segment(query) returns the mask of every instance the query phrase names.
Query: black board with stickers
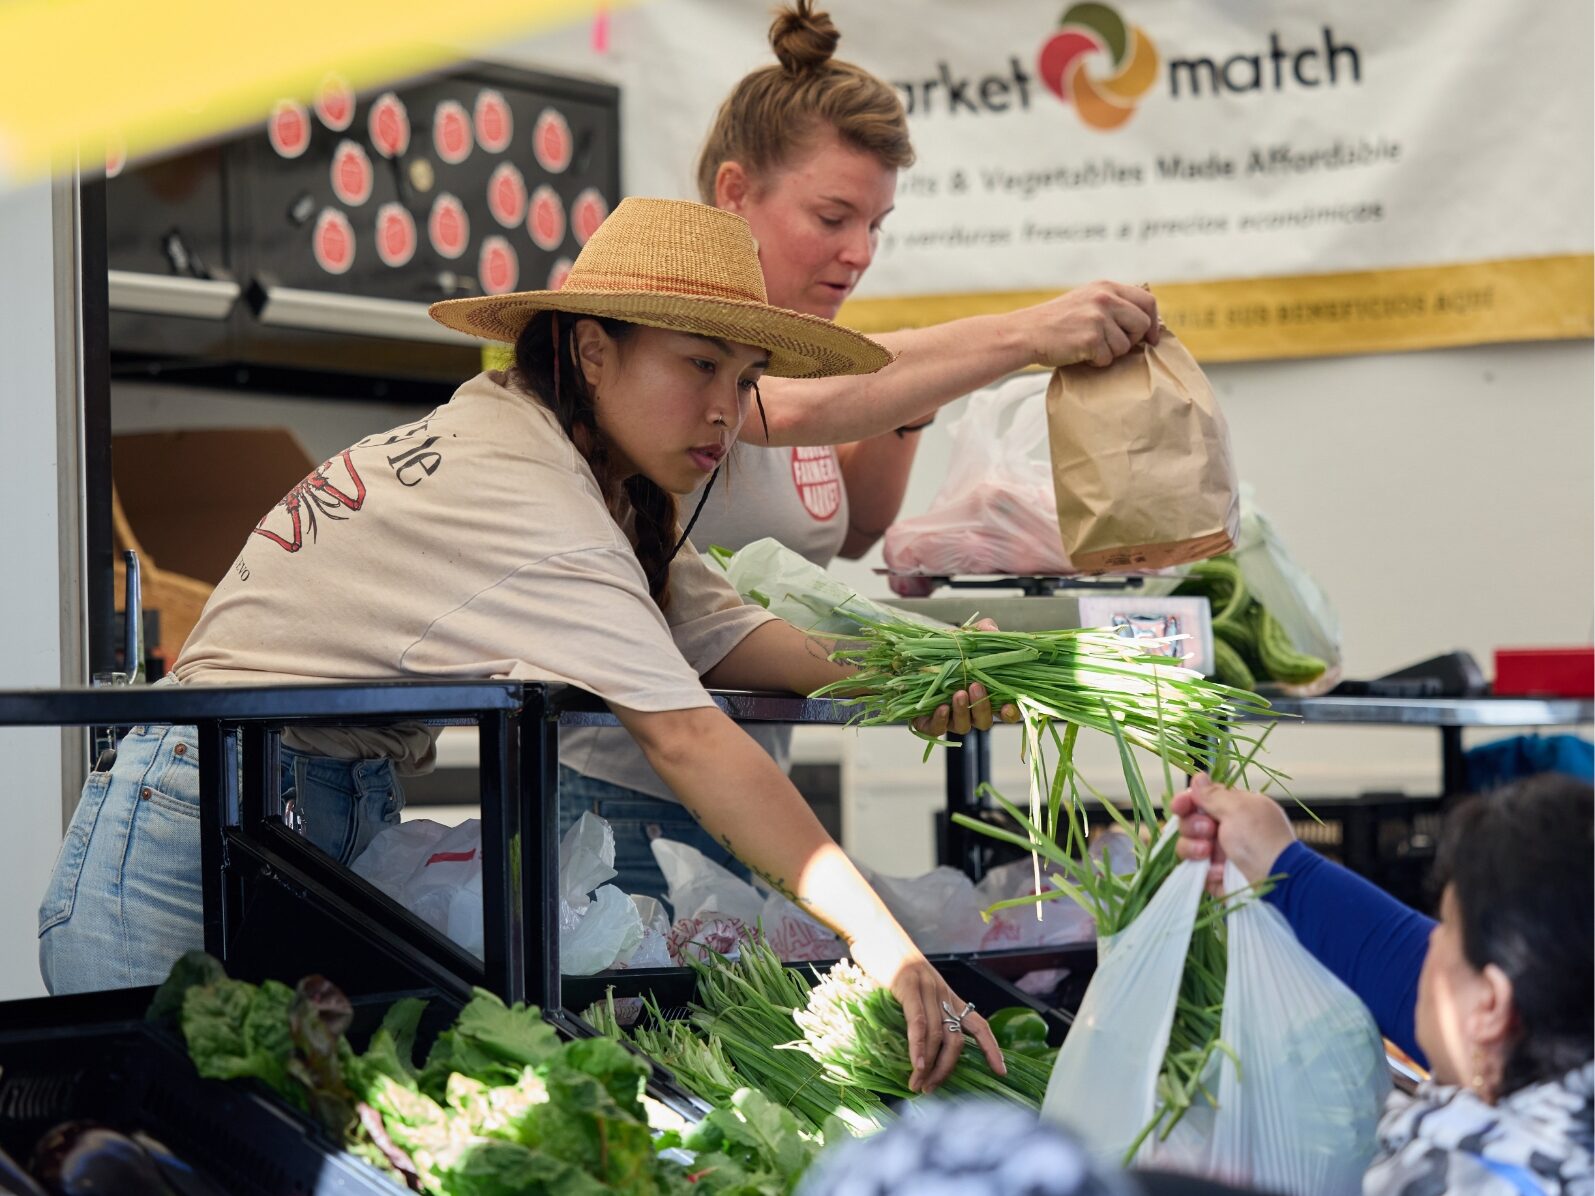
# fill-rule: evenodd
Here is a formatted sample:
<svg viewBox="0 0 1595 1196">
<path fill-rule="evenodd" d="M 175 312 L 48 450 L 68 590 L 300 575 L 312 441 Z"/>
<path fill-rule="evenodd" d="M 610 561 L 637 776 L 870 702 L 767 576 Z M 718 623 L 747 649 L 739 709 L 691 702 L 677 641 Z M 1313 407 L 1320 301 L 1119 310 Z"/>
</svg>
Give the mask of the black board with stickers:
<svg viewBox="0 0 1595 1196">
<path fill-rule="evenodd" d="M 429 322 L 424 309 L 436 299 L 558 286 L 578 251 L 620 197 L 619 92 L 613 87 L 501 65 L 466 63 L 439 74 L 355 93 L 332 75 L 313 101 L 280 100 L 267 118 L 220 142 L 116 169 L 106 186 L 112 368 L 116 375 L 297 392 L 394 398 L 439 399 L 478 367 L 481 346 Z"/>
</svg>

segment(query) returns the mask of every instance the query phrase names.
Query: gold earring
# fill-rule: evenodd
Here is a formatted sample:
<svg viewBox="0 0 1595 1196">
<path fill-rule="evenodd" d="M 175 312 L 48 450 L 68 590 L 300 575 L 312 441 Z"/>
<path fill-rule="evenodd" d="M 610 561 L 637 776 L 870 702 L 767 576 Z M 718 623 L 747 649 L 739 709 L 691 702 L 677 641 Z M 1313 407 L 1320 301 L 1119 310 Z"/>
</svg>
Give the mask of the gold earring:
<svg viewBox="0 0 1595 1196">
<path fill-rule="evenodd" d="M 1469 1083 L 1469 1087 L 1481 1096 L 1484 1094 L 1485 1080 L 1482 1071 L 1482 1052 L 1476 1049 L 1473 1053 L 1473 1075 Z"/>
</svg>

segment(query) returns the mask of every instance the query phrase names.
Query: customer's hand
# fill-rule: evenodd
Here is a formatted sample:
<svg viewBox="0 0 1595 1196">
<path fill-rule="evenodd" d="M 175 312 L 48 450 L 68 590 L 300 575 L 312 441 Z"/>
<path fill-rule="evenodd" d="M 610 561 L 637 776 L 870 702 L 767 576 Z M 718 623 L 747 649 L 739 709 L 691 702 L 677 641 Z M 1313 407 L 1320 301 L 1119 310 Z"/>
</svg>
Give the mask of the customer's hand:
<svg viewBox="0 0 1595 1196">
<path fill-rule="evenodd" d="M 971 1010 L 965 1014 L 966 1002 L 955 994 L 943 978 L 916 947 L 907 946 L 882 958 L 857 941 L 853 947 L 854 960 L 878 983 L 887 984 L 903 1008 L 906 1017 L 912 1070 L 908 1085 L 911 1091 L 928 1094 L 944 1082 L 959 1060 L 967 1036 L 976 1042 L 994 1072 L 1006 1075 L 1006 1063 L 984 1016 Z M 948 1009 L 961 1016 L 962 1031 L 947 1029 Z"/>
<path fill-rule="evenodd" d="M 1098 281 L 1072 290 L 1052 300 L 1017 312 L 1032 364 L 1055 367 L 1086 363 L 1105 367 L 1140 343 L 1157 344 L 1161 333 L 1157 301 L 1147 288 L 1107 281 Z"/>
<path fill-rule="evenodd" d="M 976 682 L 952 695 L 950 702 L 939 705 L 933 713 L 914 720 L 912 726 L 921 733 L 940 739 L 950 732 L 957 734 L 966 734 L 971 730 L 989 730 L 993 724 L 993 713 L 988 691 L 983 684 Z M 1021 717 L 1017 706 L 1010 703 L 1003 706 L 997 716 L 1005 723 L 1018 723 Z M 975 624 L 974 630 L 995 631 L 1001 630 L 993 620 L 985 619 Z"/>
<path fill-rule="evenodd" d="M 1181 818 L 1177 852 L 1182 859 L 1209 861 L 1208 889 L 1216 895 L 1223 893 L 1225 863 L 1232 860 L 1250 884 L 1270 876 L 1276 859 L 1296 839 L 1285 811 L 1269 796 L 1215 785 L 1206 774 L 1197 774 L 1189 788 L 1174 796 L 1169 810 Z"/>
</svg>

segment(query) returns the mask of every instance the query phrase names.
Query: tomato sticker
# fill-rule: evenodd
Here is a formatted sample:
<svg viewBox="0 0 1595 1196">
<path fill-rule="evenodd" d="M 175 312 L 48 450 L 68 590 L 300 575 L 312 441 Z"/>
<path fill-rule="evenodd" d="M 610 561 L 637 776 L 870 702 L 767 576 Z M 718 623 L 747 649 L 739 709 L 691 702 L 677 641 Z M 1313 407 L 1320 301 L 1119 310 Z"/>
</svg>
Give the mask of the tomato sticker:
<svg viewBox="0 0 1595 1196">
<path fill-rule="evenodd" d="M 334 153 L 330 170 L 331 183 L 334 194 L 346 206 L 361 206 L 370 199 L 374 182 L 374 170 L 369 157 L 360 143 L 346 139 L 341 141 Z"/>
<path fill-rule="evenodd" d="M 514 290 L 518 277 L 518 258 L 512 246 L 504 237 L 495 235 L 485 239 L 482 246 L 479 263 L 479 277 L 484 293 L 491 295 L 503 294 Z"/>
<path fill-rule="evenodd" d="M 496 167 L 488 182 L 488 205 L 495 219 L 506 228 L 516 228 L 526 216 L 527 206 L 527 191 L 524 177 L 519 169 L 511 163 L 505 162 Z"/>
<path fill-rule="evenodd" d="M 305 106 L 293 100 L 283 99 L 274 105 L 267 123 L 267 134 L 273 148 L 278 155 L 287 159 L 295 159 L 304 154 L 310 143 L 311 127 L 309 113 Z"/>
<path fill-rule="evenodd" d="M 428 232 L 430 241 L 434 249 L 445 258 L 456 259 L 463 255 L 467 247 L 470 235 L 468 215 L 462 203 L 451 194 L 446 192 L 440 194 L 434 202 L 428 221 Z"/>
<path fill-rule="evenodd" d="M 355 96 L 347 81 L 337 74 L 328 74 L 323 81 L 314 103 L 316 114 L 326 127 L 335 132 L 346 131 L 354 121 Z"/>
<path fill-rule="evenodd" d="M 372 105 L 368 117 L 368 124 L 370 139 L 375 150 L 384 157 L 391 158 L 400 156 L 406 152 L 409 146 L 411 131 L 407 108 L 395 93 L 390 91 L 382 94 Z"/>
<path fill-rule="evenodd" d="M 566 227 L 566 217 L 563 203 L 552 187 L 545 184 L 538 187 L 532 197 L 527 222 L 529 235 L 535 244 L 544 251 L 555 251 L 564 239 Z"/>
<path fill-rule="evenodd" d="M 588 240 L 597 230 L 609 213 L 607 202 L 597 188 L 587 188 L 579 194 L 572 205 L 570 219 L 572 230 L 579 245 L 585 245 Z"/>
<path fill-rule="evenodd" d="M 841 476 L 834 448 L 824 447 L 796 447 L 792 449 L 791 467 L 794 484 L 804 507 L 814 520 L 823 522 L 835 516 L 841 505 Z"/>
<path fill-rule="evenodd" d="M 564 116 L 554 108 L 545 108 L 537 119 L 533 134 L 533 152 L 540 166 L 549 173 L 562 173 L 569 165 L 572 157 L 573 143 L 570 127 Z"/>
<path fill-rule="evenodd" d="M 436 107 L 433 124 L 433 142 L 438 157 L 447 164 L 458 165 L 470 155 L 473 147 L 473 131 L 471 118 L 462 104 L 451 99 L 440 102 Z"/>
<path fill-rule="evenodd" d="M 563 286 L 572 268 L 573 264 L 570 259 L 562 257 L 556 260 L 550 270 L 546 286 L 548 290 L 557 291 Z"/>
<path fill-rule="evenodd" d="M 356 248 L 354 231 L 347 217 L 342 212 L 335 209 L 328 208 L 323 210 L 317 220 L 312 237 L 313 253 L 318 264 L 328 273 L 338 275 L 346 273 L 353 264 Z"/>
<path fill-rule="evenodd" d="M 395 268 L 402 267 L 411 261 L 417 247 L 417 234 L 414 219 L 402 203 L 388 202 L 379 207 L 376 223 L 376 242 L 378 255 L 387 266 Z"/>
<path fill-rule="evenodd" d="M 496 90 L 484 90 L 475 101 L 474 111 L 476 140 L 483 150 L 490 153 L 503 153 L 509 148 L 513 135 L 513 119 L 510 107 L 504 96 Z"/>
</svg>

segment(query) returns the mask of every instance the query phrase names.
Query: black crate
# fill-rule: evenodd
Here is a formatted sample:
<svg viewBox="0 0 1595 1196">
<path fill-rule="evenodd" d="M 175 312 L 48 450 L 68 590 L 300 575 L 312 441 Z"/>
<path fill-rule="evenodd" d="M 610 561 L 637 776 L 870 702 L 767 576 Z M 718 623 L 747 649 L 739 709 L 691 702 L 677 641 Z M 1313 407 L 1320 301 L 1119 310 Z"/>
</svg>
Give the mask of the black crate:
<svg viewBox="0 0 1595 1196">
<path fill-rule="evenodd" d="M 24 1166 L 41 1134 L 62 1121 L 86 1118 L 125 1132 L 144 1130 L 232 1196 L 389 1196 L 406 1190 L 340 1147 L 323 1129 L 251 1083 L 209 1081 L 198 1076 L 180 1040 L 169 1032 L 138 1020 L 16 1028 L 16 1022 L 37 1023 L 40 1013 L 16 1008 L 25 1002 L 6 1006 L 6 1030 L 0 1030 L 0 1144 Z M 74 998 L 49 1001 L 65 1016 L 74 1014 Z"/>
</svg>

